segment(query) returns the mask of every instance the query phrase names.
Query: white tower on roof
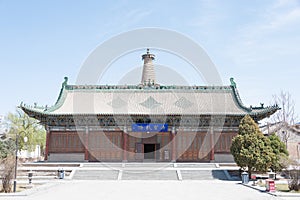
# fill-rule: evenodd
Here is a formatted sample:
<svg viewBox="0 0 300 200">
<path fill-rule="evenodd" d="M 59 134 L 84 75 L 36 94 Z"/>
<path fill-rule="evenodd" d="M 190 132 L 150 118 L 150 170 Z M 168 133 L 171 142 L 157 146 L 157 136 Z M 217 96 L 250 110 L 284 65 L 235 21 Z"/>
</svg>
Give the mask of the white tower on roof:
<svg viewBox="0 0 300 200">
<path fill-rule="evenodd" d="M 153 62 L 154 58 L 155 60 L 155 55 L 149 53 L 149 49 L 147 49 L 147 53 L 141 56 L 144 61 L 143 70 L 141 84 L 146 85 L 152 84 L 154 85 L 156 83 L 154 67 Z"/>
</svg>

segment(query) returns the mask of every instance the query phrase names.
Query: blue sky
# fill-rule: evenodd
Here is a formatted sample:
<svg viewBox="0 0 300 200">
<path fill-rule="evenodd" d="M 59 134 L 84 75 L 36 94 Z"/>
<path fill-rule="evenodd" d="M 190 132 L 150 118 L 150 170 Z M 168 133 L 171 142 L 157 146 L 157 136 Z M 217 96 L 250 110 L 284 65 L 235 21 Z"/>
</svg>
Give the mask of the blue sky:
<svg viewBox="0 0 300 200">
<path fill-rule="evenodd" d="M 296 114 L 300 114 L 299 76 L 300 72 L 300 0 L 255 0 L 251 1 L 245 0 L 237 1 L 231 0 L 161 1 L 69 1 L 7 0 L 0 0 L 0 46 L 1 92 L 0 115 L 4 115 L 9 112 L 14 112 L 16 106 L 22 101 L 29 104 L 36 102 L 41 105 L 53 105 L 57 99 L 64 76 L 69 76 L 69 83 L 75 83 L 82 63 L 93 50 L 104 41 L 122 32 L 145 27 L 156 27 L 170 29 L 183 34 L 194 40 L 204 49 L 215 64 L 225 85 L 230 85 L 229 78 L 234 76 L 241 98 L 245 105 L 258 105 L 262 102 L 269 106 L 274 94 L 279 94 L 281 90 L 290 92 L 296 105 Z M 125 56 L 121 62 L 114 62 L 114 69 L 109 71 L 115 76 L 108 75 L 105 81 L 109 84 L 118 84 L 123 72 L 130 71 L 133 66 L 142 65 L 140 56 L 143 52 L 137 51 L 131 55 Z M 184 68 L 185 76 L 193 76 L 192 67 L 187 66 L 181 61 L 175 62 L 171 55 L 156 50 L 156 64 L 170 65 L 179 70 Z M 189 80 L 189 84 L 205 85 L 202 79 L 194 78 Z"/>
</svg>

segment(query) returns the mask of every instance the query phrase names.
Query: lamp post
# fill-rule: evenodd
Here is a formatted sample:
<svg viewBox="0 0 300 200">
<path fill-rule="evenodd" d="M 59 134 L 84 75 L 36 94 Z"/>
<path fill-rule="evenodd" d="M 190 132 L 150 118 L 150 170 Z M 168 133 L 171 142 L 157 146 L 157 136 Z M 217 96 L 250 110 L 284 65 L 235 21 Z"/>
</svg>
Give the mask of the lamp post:
<svg viewBox="0 0 300 200">
<path fill-rule="evenodd" d="M 16 144 L 15 159 L 15 170 L 14 177 L 13 188 L 13 192 L 16 192 L 17 180 L 16 181 L 17 177 L 17 172 L 18 156 L 18 137 L 19 137 L 16 131 Z"/>
<path fill-rule="evenodd" d="M 19 136 L 16 131 L 16 144 L 15 159 L 15 170 L 14 177 L 13 186 L 13 190 L 14 194 L 16 192 L 17 180 L 17 173 L 18 157 L 18 144 Z M 24 142 L 26 143 L 28 139 L 27 137 L 24 137 Z M 23 132 L 25 131 L 22 131 L 19 133 Z"/>
</svg>

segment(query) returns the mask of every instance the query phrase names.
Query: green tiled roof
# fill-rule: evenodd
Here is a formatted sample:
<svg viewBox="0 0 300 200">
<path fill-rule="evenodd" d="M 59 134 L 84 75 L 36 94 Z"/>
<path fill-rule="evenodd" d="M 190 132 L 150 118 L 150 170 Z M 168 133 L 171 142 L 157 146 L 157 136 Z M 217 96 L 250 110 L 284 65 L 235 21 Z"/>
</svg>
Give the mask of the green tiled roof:
<svg viewBox="0 0 300 200">
<path fill-rule="evenodd" d="M 244 114 L 269 116 L 279 109 L 277 105 L 266 107 L 262 106 L 258 107 L 247 107 L 243 105 L 237 90 L 235 82 L 231 79 L 231 86 L 164 86 L 155 84 L 145 85 L 68 85 L 65 77 L 58 99 L 54 105 L 50 107 L 43 107 L 20 105 L 24 111 L 33 112 L 44 115 L 84 115 L 88 114 L 107 115 L 137 115 L 135 114 L 144 115 L 238 115 L 243 116 Z"/>
</svg>

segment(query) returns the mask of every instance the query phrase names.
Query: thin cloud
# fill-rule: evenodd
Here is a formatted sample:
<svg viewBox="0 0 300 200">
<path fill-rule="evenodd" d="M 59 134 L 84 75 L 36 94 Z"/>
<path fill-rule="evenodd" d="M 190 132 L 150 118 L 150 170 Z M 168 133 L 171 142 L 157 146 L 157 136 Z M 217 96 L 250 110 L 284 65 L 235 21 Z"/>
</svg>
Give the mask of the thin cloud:
<svg viewBox="0 0 300 200">
<path fill-rule="evenodd" d="M 226 16 L 222 7 L 222 5 L 220 5 L 220 2 L 212 0 L 208 1 L 202 0 L 204 1 L 199 1 L 197 5 L 199 11 L 198 11 L 196 16 L 194 18 L 190 19 L 187 25 L 193 27 L 193 28 L 204 29 L 202 28 L 208 29 L 222 21 L 226 18 Z"/>
<path fill-rule="evenodd" d="M 129 10 L 122 8 L 124 9 L 120 12 L 114 12 L 115 14 L 104 24 L 102 24 L 102 26 L 101 30 L 102 30 L 106 31 L 101 33 L 103 35 L 113 35 L 119 32 L 123 32 L 125 30 L 130 30 L 141 22 L 145 20 L 145 18 L 151 15 L 152 14 L 152 10 L 137 9 Z M 115 9 L 116 8 L 112 9 L 115 10 Z"/>
<path fill-rule="evenodd" d="M 293 26 L 295 24 L 299 24 L 300 20 L 300 7 L 299 7 L 284 13 L 283 13 L 278 16 L 274 20 L 270 22 L 270 25 L 265 28 L 274 29 L 280 29 L 284 27 L 285 26 Z"/>
<path fill-rule="evenodd" d="M 291 3 L 291 1 L 283 1 L 279 0 L 273 5 L 266 9 L 266 12 L 258 15 L 256 22 L 245 27 L 242 27 L 241 31 L 241 35 L 249 39 L 261 36 L 265 36 L 267 34 L 271 34 L 275 31 L 286 31 L 286 29 L 300 29 L 294 25 L 299 25 L 300 21 L 300 5 L 298 4 Z"/>
<path fill-rule="evenodd" d="M 152 10 L 136 9 L 134 10 L 132 10 L 125 14 L 124 17 L 121 18 L 122 22 L 126 22 L 121 24 L 124 27 L 128 27 L 132 25 L 138 24 L 140 22 L 146 17 L 151 15 L 152 14 Z"/>
<path fill-rule="evenodd" d="M 242 66 L 257 64 L 265 60 L 281 59 L 276 56 L 284 54 L 289 56 L 295 54 L 295 50 L 300 51 L 297 41 L 300 41 L 299 31 L 300 33 L 300 5 L 295 3 L 294 1 L 280 1 L 280 0 L 264 9 L 265 12 L 258 13 L 253 23 L 244 25 L 236 32 L 236 36 L 232 46 L 229 47 L 229 53 L 236 63 Z"/>
</svg>

